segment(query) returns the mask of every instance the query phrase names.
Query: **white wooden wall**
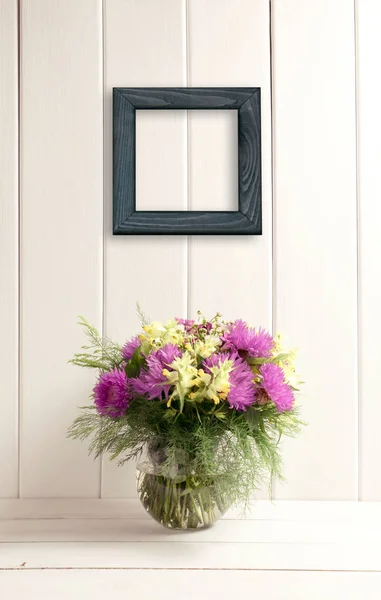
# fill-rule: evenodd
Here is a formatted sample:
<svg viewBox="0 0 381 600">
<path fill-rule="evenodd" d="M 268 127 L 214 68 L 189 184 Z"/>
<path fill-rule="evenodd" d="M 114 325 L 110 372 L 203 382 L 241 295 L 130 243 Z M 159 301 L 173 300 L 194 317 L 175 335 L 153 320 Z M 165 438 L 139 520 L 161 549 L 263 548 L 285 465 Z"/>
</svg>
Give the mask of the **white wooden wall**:
<svg viewBox="0 0 381 600">
<path fill-rule="evenodd" d="M 283 333 L 290 343 L 300 347 L 299 368 L 304 378 L 303 416 L 310 424 L 299 439 L 285 444 L 286 484 L 276 488 L 276 498 L 307 499 L 381 500 L 380 444 L 381 395 L 378 377 L 381 354 L 381 235 L 381 87 L 379 76 L 381 9 L 377 0 L 214 0 L 19 0 L 0 0 L 0 408 L 0 498 L 134 497 L 134 468 L 88 459 L 85 446 L 65 439 L 66 429 L 89 393 L 93 375 L 66 364 L 83 339 L 75 321 L 81 313 L 109 336 L 123 341 L 140 327 L 134 306 L 139 300 L 148 315 L 161 320 L 173 315 L 194 316 L 198 307 L 208 314 L 221 310 L 227 318 L 240 317 Z M 263 235 L 259 237 L 127 237 L 111 235 L 111 91 L 114 86 L 165 86 L 260 86 L 262 90 L 263 173 Z M 229 166 L 236 150 L 234 115 L 171 112 L 161 116 L 147 112 L 138 122 L 138 203 L 147 208 L 207 209 L 230 206 L 235 173 Z"/>
</svg>

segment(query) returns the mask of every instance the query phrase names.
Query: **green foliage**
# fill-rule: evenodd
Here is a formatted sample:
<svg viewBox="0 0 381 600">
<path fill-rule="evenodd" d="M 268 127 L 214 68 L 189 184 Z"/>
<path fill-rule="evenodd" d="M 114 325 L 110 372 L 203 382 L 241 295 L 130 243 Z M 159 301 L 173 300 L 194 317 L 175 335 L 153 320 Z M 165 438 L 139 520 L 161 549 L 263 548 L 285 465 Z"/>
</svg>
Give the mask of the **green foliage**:
<svg viewBox="0 0 381 600">
<path fill-rule="evenodd" d="M 121 346 L 106 338 L 102 338 L 94 327 L 83 317 L 79 317 L 79 324 L 83 327 L 88 343 L 81 348 L 82 352 L 75 354 L 73 358 L 69 362 L 80 367 L 97 369 L 102 372 L 108 371 L 120 366 L 122 361 L 121 350 Z"/>
<path fill-rule="evenodd" d="M 144 447 L 155 443 L 164 448 L 166 458 L 161 467 L 164 472 L 174 466 L 179 450 L 187 456 L 187 473 L 197 474 L 198 486 L 218 485 L 226 504 L 247 503 L 254 491 L 270 478 L 270 483 L 276 478 L 281 478 L 282 462 L 279 442 L 282 435 L 295 435 L 299 430 L 301 424 L 295 412 L 278 413 L 275 406 L 259 406 L 242 413 L 229 410 L 220 413 L 220 418 L 215 419 L 215 414 L 199 413 L 199 419 L 194 419 L 194 414 L 185 404 L 185 410 L 181 414 L 167 408 L 165 402 L 137 398 L 132 400 L 126 415 L 120 418 L 101 417 L 92 407 L 85 408 L 83 413 L 75 420 L 69 431 L 69 437 L 83 440 L 90 438 L 89 452 L 97 456 L 108 452 L 111 460 L 118 459 L 120 465 L 129 460 L 140 456 Z"/>
<path fill-rule="evenodd" d="M 136 305 L 137 313 L 143 326 L 148 325 L 150 322 L 150 320 L 143 311 L 138 301 Z"/>
<path fill-rule="evenodd" d="M 139 374 L 141 369 L 145 362 L 145 360 L 140 351 L 139 347 L 134 353 L 130 361 L 126 364 L 125 370 L 127 377 L 132 378 L 137 377 Z"/>
<path fill-rule="evenodd" d="M 204 395 L 201 402 L 196 394 L 190 395 L 186 392 L 178 397 L 170 396 L 170 401 L 160 399 L 150 400 L 137 397 L 131 400 L 125 414 L 117 418 L 99 415 L 94 406 L 83 407 L 81 415 L 76 418 L 68 432 L 69 438 L 89 440 L 89 452 L 96 457 L 107 453 L 111 460 L 117 459 L 120 465 L 141 455 L 146 447 L 153 457 L 158 451 L 162 458 L 156 468 L 154 478 L 149 472 L 141 477 L 141 491 L 150 512 L 157 512 L 157 519 L 164 510 L 169 526 L 180 526 L 184 522 L 197 527 L 200 514 L 203 523 L 212 521 L 215 505 L 221 508 L 236 504 L 247 504 L 257 488 L 268 482 L 270 486 L 276 478 L 282 478 L 281 442 L 282 436 L 295 436 L 303 423 L 299 420 L 297 408 L 280 413 L 272 401 L 253 405 L 245 412 L 230 409 L 227 402 L 216 402 Z M 88 341 L 70 362 L 78 366 L 96 369 L 102 373 L 118 368 L 124 368 L 128 378 L 137 377 L 147 362 L 139 347 L 126 366 L 122 360 L 121 346 L 101 337 L 83 317 L 80 321 Z M 271 359 L 249 359 L 255 377 L 261 363 L 270 362 L 287 365 L 290 354 L 278 353 Z M 137 307 L 143 322 L 148 322 L 139 307 Z M 176 477 L 168 477 L 168 473 L 175 473 Z M 198 389 L 203 389 L 201 380 Z"/>
</svg>

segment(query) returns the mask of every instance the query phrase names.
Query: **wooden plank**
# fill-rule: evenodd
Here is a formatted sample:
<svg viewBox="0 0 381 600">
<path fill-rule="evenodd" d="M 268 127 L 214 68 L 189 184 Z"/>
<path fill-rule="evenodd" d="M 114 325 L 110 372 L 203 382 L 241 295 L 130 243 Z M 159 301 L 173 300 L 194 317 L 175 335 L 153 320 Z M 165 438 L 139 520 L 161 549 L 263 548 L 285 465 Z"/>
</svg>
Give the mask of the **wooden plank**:
<svg viewBox="0 0 381 600">
<path fill-rule="evenodd" d="M 218 237 L 192 238 L 190 247 L 189 308 L 192 317 L 199 308 L 211 316 L 219 310 L 227 318 L 244 318 L 255 324 L 271 329 L 272 306 L 271 301 L 271 151 L 269 21 L 269 4 L 267 0 L 207 0 L 192 0 L 189 4 L 188 38 L 189 58 L 189 86 L 248 86 L 261 87 L 262 123 L 262 177 L 263 235 L 247 239 Z M 195 118 L 189 113 L 189 157 L 190 205 L 193 210 L 201 209 L 217 210 L 220 202 L 218 175 L 226 161 L 226 146 L 231 138 L 226 128 L 219 128 Z M 211 149 L 206 171 L 204 146 Z M 228 168 L 233 172 L 237 169 L 236 162 L 232 161 Z M 211 141 L 211 135 L 217 136 Z"/>
<path fill-rule="evenodd" d="M 381 581 L 381 573 L 284 572 L 264 571 L 194 571 L 190 570 L 172 571 L 161 571 L 149 570 L 143 573 L 135 570 L 121 571 L 116 570 L 106 571 L 85 570 L 81 571 L 19 571 L 0 572 L 0 584 L 5 595 L 10 595 L 22 599 L 29 597 L 31 588 L 41 600 L 48 600 L 53 597 L 57 600 L 66 599 L 80 600 L 84 597 L 90 597 L 94 600 L 103 600 L 106 595 L 113 600 L 124 600 L 129 597 L 141 600 L 151 600 L 153 595 L 168 600 L 177 600 L 181 589 L 181 600 L 227 600 L 238 595 L 245 596 L 249 590 L 255 590 L 255 594 L 262 595 L 268 600 L 321 600 L 321 598 L 345 598 L 349 600 L 365 597 L 369 600 L 379 600 Z"/>
<path fill-rule="evenodd" d="M 186 143 L 184 139 L 184 111 L 138 110 L 136 114 L 136 154 L 139 158 L 136 164 L 136 209 L 140 211 L 177 210 L 186 210 L 186 206 L 183 201 L 186 191 L 186 179 L 184 175 L 184 162 L 186 158 Z M 157 145 L 151 142 L 155 139 L 159 140 L 161 150 L 159 153 Z M 156 189 L 154 195 L 152 191 L 152 183 L 154 179 Z"/>
<path fill-rule="evenodd" d="M 210 111 L 193 111 L 190 115 L 190 166 L 193 166 L 193 156 L 197 162 L 197 177 L 190 173 L 189 188 L 190 210 L 225 210 L 232 211 L 238 209 L 238 111 Z M 198 134 L 192 135 L 193 130 Z"/>
<path fill-rule="evenodd" d="M 23 498 L 15 500 L 0 500 L 0 520 L 27 519 L 75 519 L 100 518 L 104 519 L 125 518 L 150 518 L 143 508 L 139 500 L 135 499 L 71 499 L 67 498 L 53 499 L 44 499 Z"/>
<path fill-rule="evenodd" d="M 346 0 L 310 0 L 276 0 L 272 3 L 274 143 L 275 179 L 274 230 L 275 290 L 275 327 L 300 348 L 299 369 L 306 383 L 302 400 L 304 418 L 309 424 L 298 440 L 285 444 L 285 473 L 288 483 L 277 491 L 277 497 L 296 499 L 357 499 L 357 375 L 356 170 L 354 25 L 353 2 Z"/>
<path fill-rule="evenodd" d="M 99 492 L 99 466 L 89 459 L 84 445 L 64 439 L 67 428 L 78 412 L 77 406 L 85 403 L 93 384 L 94 374 L 76 369 L 66 363 L 83 341 L 83 335 L 76 323 L 78 314 L 83 314 L 100 328 L 102 309 L 102 123 L 101 55 L 102 37 L 101 0 L 55 0 L 21 0 L 21 115 L 22 195 L 21 286 L 22 293 L 21 388 L 21 495 L 25 497 L 97 496 Z"/>
<path fill-rule="evenodd" d="M 20 567 L 24 562 L 27 569 L 51 568 L 90 568 L 169 569 L 212 569 L 306 570 L 341 571 L 381 571 L 381 546 L 379 541 L 374 543 L 305 544 L 293 543 L 232 543 L 205 541 L 198 543 L 194 534 L 194 542 L 176 542 L 174 538 L 164 542 L 64 542 L 0 543 L 0 569 Z"/>
<path fill-rule="evenodd" d="M 138 499 L 72 499 L 68 498 L 56 499 L 23 499 L 13 500 L 0 500 L 0 520 L 51 519 L 150 519 Z M 312 501 L 287 501 L 282 500 L 273 502 L 267 501 L 259 501 L 252 505 L 251 510 L 244 514 L 241 509 L 231 508 L 222 519 L 231 520 L 239 519 L 260 521 L 264 520 L 327 523 L 337 522 L 344 523 L 370 523 L 381 522 L 381 503 L 369 502 Z"/>
<path fill-rule="evenodd" d="M 0 5 L 0 124 L 1 134 L 0 157 L 0 328 L 1 334 L 0 357 L 0 386 L 1 408 L 0 435 L 0 455 L 7 458 L 0 463 L 0 497 L 17 497 L 18 493 L 18 280 L 18 96 L 17 3 L 11 0 L 4 0 Z"/>
<path fill-rule="evenodd" d="M 148 316 L 156 320 L 165 320 L 171 317 L 184 315 L 186 311 L 186 241 L 182 237 L 112 236 L 112 150 L 112 120 L 111 91 L 113 87 L 185 86 L 185 42 L 184 37 L 185 5 L 177 0 L 145 0 L 105 0 L 104 29 L 105 51 L 105 277 L 105 332 L 109 337 L 122 341 L 139 331 L 140 325 L 136 312 L 136 301 L 140 302 Z M 183 192 L 171 209 L 179 210 L 186 207 L 186 118 L 184 114 L 179 124 L 179 116 L 174 114 L 168 123 L 173 129 L 166 141 L 151 135 L 152 152 L 165 153 L 178 164 L 176 189 Z M 114 497 L 135 496 L 134 464 L 130 464 L 119 470 L 115 463 L 109 463 L 104 459 L 102 497 Z M 166 188 L 165 172 L 155 169 L 154 178 L 146 173 L 146 186 L 140 190 L 161 202 L 155 191 Z M 145 157 L 137 155 L 137 162 Z M 175 140 L 174 144 L 170 143 L 171 138 Z M 177 154 L 183 157 L 180 162 Z"/>
<path fill-rule="evenodd" d="M 193 0 L 189 4 L 188 41 L 189 55 L 189 86 L 252 86 L 261 88 L 262 162 L 262 236 L 242 238 L 234 237 L 193 237 L 190 242 L 189 285 L 189 314 L 193 317 L 199 309 L 211 318 L 218 310 L 227 319 L 243 318 L 254 325 L 272 329 L 272 264 L 271 249 L 272 237 L 271 214 L 272 195 L 271 188 L 271 118 L 270 85 L 269 4 L 267 0 L 241 0 L 237 3 L 231 0 Z M 219 185 L 215 183 L 222 168 L 226 168 L 226 146 L 231 138 L 229 131 L 205 123 L 189 114 L 189 202 L 192 210 L 205 208 L 206 202 L 209 210 L 217 210 L 220 202 Z M 206 172 L 203 148 L 212 148 Z M 237 165 L 236 160 L 230 163 L 230 172 L 235 172 Z M 258 492 L 257 497 L 268 497 L 267 491 Z M 210 131 L 216 136 L 212 143 Z"/>
<path fill-rule="evenodd" d="M 250 543 L 264 543 L 345 544 L 373 544 L 379 542 L 381 535 L 381 522 L 357 518 L 350 522 L 341 520 L 334 521 L 304 520 L 282 520 L 260 519 L 244 520 L 222 519 L 211 529 L 197 531 L 196 541 L 194 531 L 175 532 L 165 528 L 143 514 L 143 517 L 116 519 L 17 519 L 0 522 L 0 542 L 13 543 L 44 542 L 148 542 L 165 542 L 172 541 L 181 544 L 188 542 Z"/>
<path fill-rule="evenodd" d="M 381 449 L 381 441 L 378 424 L 381 413 L 379 388 L 377 374 L 381 356 L 380 346 L 378 341 L 381 335 L 381 315 L 380 311 L 381 297 L 381 239 L 380 235 L 381 221 L 381 206 L 379 200 L 381 193 L 381 117 L 379 109 L 381 102 L 381 85 L 379 77 L 375 75 L 378 70 L 378 58 L 381 52 L 381 41 L 379 33 L 381 26 L 381 6 L 377 0 L 357 0 L 357 12 L 358 132 L 359 252 L 359 354 L 360 428 L 359 468 L 360 476 L 359 495 L 362 500 L 381 500 L 381 475 L 377 464 Z"/>
</svg>

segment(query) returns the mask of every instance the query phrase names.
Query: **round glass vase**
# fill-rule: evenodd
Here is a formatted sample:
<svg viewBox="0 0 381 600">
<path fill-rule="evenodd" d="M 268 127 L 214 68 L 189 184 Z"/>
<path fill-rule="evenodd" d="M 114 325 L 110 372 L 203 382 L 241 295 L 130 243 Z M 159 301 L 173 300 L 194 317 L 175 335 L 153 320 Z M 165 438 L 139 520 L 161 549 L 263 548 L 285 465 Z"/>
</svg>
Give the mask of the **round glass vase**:
<svg viewBox="0 0 381 600">
<path fill-rule="evenodd" d="M 222 494 L 213 480 L 206 478 L 192 470 L 192 460 L 184 451 L 178 450 L 169 458 L 165 446 L 153 443 L 147 447 L 137 467 L 137 486 L 138 496 L 143 506 L 150 516 L 165 527 L 180 530 L 195 530 L 210 527 L 226 512 L 227 508 Z"/>
</svg>

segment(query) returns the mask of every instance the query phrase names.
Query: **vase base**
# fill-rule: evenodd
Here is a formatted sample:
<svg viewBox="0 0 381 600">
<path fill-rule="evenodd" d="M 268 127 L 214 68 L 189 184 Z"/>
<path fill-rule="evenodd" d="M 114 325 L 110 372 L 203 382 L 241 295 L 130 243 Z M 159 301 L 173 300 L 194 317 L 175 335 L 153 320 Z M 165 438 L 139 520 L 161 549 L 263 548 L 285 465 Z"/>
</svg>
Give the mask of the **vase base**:
<svg viewBox="0 0 381 600">
<path fill-rule="evenodd" d="M 137 486 L 139 498 L 147 513 L 157 522 L 168 529 L 176 531 L 195 531 L 212 527 L 223 515 L 227 509 L 215 486 L 191 486 L 189 481 L 185 480 L 179 482 L 175 480 L 151 473 L 146 472 L 138 469 L 137 476 Z"/>
</svg>

